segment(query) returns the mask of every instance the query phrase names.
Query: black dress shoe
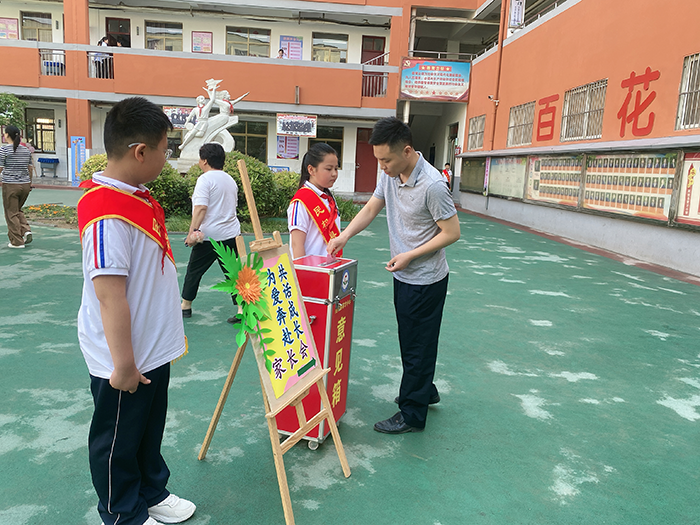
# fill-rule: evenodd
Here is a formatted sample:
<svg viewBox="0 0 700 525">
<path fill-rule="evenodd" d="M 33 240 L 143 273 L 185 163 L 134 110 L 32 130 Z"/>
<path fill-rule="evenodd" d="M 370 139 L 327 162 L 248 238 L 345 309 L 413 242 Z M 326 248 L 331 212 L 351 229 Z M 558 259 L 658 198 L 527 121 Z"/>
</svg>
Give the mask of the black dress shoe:
<svg viewBox="0 0 700 525">
<path fill-rule="evenodd" d="M 238 324 L 242 322 L 241 319 L 235 316 L 227 319 L 227 323 L 232 324 Z"/>
<path fill-rule="evenodd" d="M 438 393 L 434 395 L 436 396 L 431 396 L 428 404 L 431 405 L 438 404 L 441 400 L 439 393 Z M 394 401 L 397 405 L 399 403 L 399 396 L 395 397 Z"/>
<path fill-rule="evenodd" d="M 402 415 L 401 412 L 397 412 L 395 415 L 388 419 L 377 422 L 374 426 L 374 430 L 381 433 L 394 434 L 399 434 L 411 432 L 422 432 L 424 428 L 413 427 L 406 424 Z"/>
<path fill-rule="evenodd" d="M 185 318 L 191 318 L 192 314 L 192 309 L 190 308 L 188 309 L 182 309 L 182 317 Z"/>
</svg>

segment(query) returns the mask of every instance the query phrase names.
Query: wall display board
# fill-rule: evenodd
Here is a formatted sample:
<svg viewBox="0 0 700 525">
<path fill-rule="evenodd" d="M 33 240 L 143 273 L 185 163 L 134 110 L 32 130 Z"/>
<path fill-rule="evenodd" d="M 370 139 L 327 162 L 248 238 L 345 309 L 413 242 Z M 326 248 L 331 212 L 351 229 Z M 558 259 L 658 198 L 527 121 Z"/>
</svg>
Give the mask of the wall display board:
<svg viewBox="0 0 700 525">
<path fill-rule="evenodd" d="M 677 213 L 675 221 L 679 223 L 695 225 L 700 226 L 700 193 L 698 173 L 700 170 L 700 152 L 686 153 L 683 166 Z"/>
<path fill-rule="evenodd" d="M 523 198 L 525 178 L 527 173 L 527 157 L 505 157 L 501 158 L 496 157 L 491 158 L 488 183 L 488 193 L 501 196 Z"/>
<path fill-rule="evenodd" d="M 534 156 L 528 158 L 528 176 L 526 197 L 527 199 L 570 206 L 578 206 L 583 165 L 582 157 L 566 156 L 549 157 L 545 156 Z"/>
<path fill-rule="evenodd" d="M 277 114 L 276 124 L 277 128 L 277 135 L 292 136 L 304 136 L 312 138 L 316 138 L 317 128 L 317 116 L 313 115 L 289 114 Z"/>
<path fill-rule="evenodd" d="M 402 58 L 400 98 L 405 99 L 438 100 L 444 100 L 467 101 L 469 92 L 469 79 L 471 66 L 471 62 L 451 62 L 422 59 Z"/>
<path fill-rule="evenodd" d="M 460 190 L 465 191 L 481 193 L 484 191 L 484 181 L 486 165 L 486 159 L 482 158 L 475 159 L 462 159 L 462 168 L 460 180 Z"/>
<path fill-rule="evenodd" d="M 18 19 L 14 18 L 0 18 L 0 39 L 19 39 L 18 24 Z"/>
<path fill-rule="evenodd" d="M 676 168 L 677 154 L 648 154 L 610 155 L 588 155 L 583 206 L 585 208 L 666 221 L 669 217 L 670 204 Z"/>
</svg>

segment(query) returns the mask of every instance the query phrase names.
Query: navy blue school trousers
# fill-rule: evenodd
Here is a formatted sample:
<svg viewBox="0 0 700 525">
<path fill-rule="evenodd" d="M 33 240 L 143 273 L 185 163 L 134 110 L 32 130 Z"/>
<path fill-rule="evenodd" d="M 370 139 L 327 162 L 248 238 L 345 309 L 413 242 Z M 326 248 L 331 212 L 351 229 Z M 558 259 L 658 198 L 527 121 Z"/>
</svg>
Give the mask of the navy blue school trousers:
<svg viewBox="0 0 700 525">
<path fill-rule="evenodd" d="M 88 440 L 90 467 L 93 483 L 99 498 L 98 510 L 104 525 L 143 525 L 148 518 L 148 507 L 158 504 L 170 495 L 166 488 L 170 472 L 161 454 L 161 444 L 166 420 L 170 371 L 170 362 L 144 374 L 152 382 L 148 385 L 140 384 L 134 394 L 113 389 L 108 380 L 91 376 L 91 388 L 95 407 Z"/>
<path fill-rule="evenodd" d="M 443 279 L 430 285 L 414 285 L 405 283 L 394 278 L 394 303 L 398 325 L 399 339 L 403 370 L 399 393 L 399 408 L 407 425 L 418 428 L 424 428 L 426 423 L 429 399 L 439 392 L 433 382 L 436 365 L 440 329 L 448 282 L 448 275 Z"/>
<path fill-rule="evenodd" d="M 216 260 L 225 276 L 226 272 L 216 253 L 212 244 L 208 239 L 191 247 L 191 252 L 184 280 L 182 294 L 182 298 L 188 301 L 192 301 L 196 298 L 201 279 L 208 269 L 212 266 Z M 236 241 L 236 237 L 219 242 L 232 249 L 234 254 L 238 255 Z M 236 296 L 233 294 L 233 304 L 236 305 Z"/>
</svg>

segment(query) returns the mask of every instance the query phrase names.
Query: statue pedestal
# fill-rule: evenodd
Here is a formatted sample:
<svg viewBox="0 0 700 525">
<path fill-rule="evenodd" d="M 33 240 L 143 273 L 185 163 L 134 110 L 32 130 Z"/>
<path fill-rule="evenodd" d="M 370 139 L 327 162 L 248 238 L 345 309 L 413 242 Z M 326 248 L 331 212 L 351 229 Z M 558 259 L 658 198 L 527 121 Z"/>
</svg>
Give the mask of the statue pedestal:
<svg viewBox="0 0 700 525">
<path fill-rule="evenodd" d="M 184 174 L 190 169 L 193 165 L 198 164 L 199 158 L 186 158 L 181 156 L 177 161 L 177 169 L 179 173 Z"/>
</svg>

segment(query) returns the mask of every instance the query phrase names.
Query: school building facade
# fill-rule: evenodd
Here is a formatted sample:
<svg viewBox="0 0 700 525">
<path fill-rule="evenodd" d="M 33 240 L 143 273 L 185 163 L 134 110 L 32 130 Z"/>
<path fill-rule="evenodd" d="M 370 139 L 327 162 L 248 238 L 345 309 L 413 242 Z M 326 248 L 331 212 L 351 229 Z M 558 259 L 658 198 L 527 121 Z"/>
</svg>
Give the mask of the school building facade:
<svg viewBox="0 0 700 525">
<path fill-rule="evenodd" d="M 6 1 L 0 7 L 0 92 L 11 92 L 26 101 L 27 139 L 38 149 L 34 159 L 52 160 L 57 180 L 70 181 L 72 157 L 80 146 L 89 154 L 103 152 L 102 133 L 105 116 L 115 102 L 129 96 L 144 96 L 163 107 L 184 110 L 195 106 L 195 96 L 204 94 L 206 79 L 222 80 L 220 88 L 229 91 L 231 100 L 249 92 L 234 108 L 240 122 L 229 130 L 236 141 L 236 148 L 280 169 L 299 171 L 304 152 L 313 141 L 326 141 L 340 151 L 340 175 L 334 190 L 344 193 L 373 191 L 377 176 L 377 164 L 368 141 L 372 125 L 382 117 L 398 115 L 411 122 L 418 148 L 438 167 L 454 159 L 465 139 L 466 101 L 399 101 L 401 59 L 414 56 L 439 62 L 449 60 L 467 64 L 476 53 L 487 48 L 483 33 L 496 40 L 499 10 L 488 10 L 481 20 L 475 17 L 482 0 L 440 0 L 440 7 L 419 8 L 405 0 L 342 0 L 331 2 L 308 0 L 208 0 L 194 4 L 180 0 L 122 0 Z M 317 136 L 289 140 L 277 134 L 277 114 L 306 115 L 317 117 Z M 174 150 L 183 139 L 183 130 L 175 130 L 169 139 Z M 110 37 L 110 48 L 96 45 L 103 36 Z M 472 31 L 464 31 L 464 24 L 474 18 Z M 75 146 L 70 140 L 82 137 L 84 142 Z M 286 50 L 283 58 L 277 58 L 279 48 Z"/>
<path fill-rule="evenodd" d="M 461 155 L 460 203 L 466 209 L 691 274 L 700 276 L 700 195 L 695 178 L 700 161 L 700 42 L 697 38 L 696 21 L 700 15 L 700 3 L 692 0 L 675 1 L 672 8 L 656 0 L 565 0 L 549 6 L 544 12 L 517 17 L 522 0 L 501 0 L 481 4 L 500 4 L 504 22 L 495 46 L 473 59 L 464 148 Z"/>
</svg>

